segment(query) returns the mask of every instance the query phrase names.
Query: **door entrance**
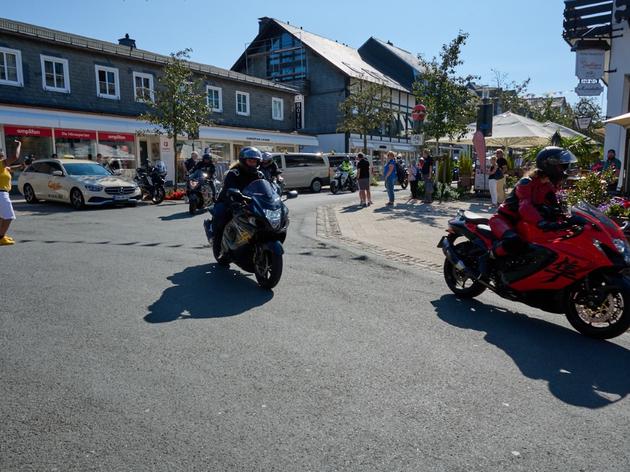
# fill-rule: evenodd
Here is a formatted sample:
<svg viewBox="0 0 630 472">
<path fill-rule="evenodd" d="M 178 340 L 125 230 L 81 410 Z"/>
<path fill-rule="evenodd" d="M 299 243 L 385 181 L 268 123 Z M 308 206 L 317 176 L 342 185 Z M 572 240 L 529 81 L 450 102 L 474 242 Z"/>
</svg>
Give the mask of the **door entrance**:
<svg viewBox="0 0 630 472">
<path fill-rule="evenodd" d="M 148 166 L 149 157 L 148 150 L 148 144 L 147 140 L 142 139 L 144 140 L 139 140 L 139 144 L 140 162 L 142 167 L 147 168 Z"/>
</svg>

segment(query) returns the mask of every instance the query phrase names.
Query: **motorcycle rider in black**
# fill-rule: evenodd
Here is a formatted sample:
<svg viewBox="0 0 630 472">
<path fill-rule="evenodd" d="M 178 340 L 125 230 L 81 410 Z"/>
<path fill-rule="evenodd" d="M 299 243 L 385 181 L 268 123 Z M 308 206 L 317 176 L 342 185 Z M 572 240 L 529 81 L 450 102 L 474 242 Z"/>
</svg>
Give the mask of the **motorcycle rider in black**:
<svg viewBox="0 0 630 472">
<path fill-rule="evenodd" d="M 259 170 L 263 173 L 266 179 L 271 182 L 278 176 L 283 172 L 278 168 L 277 163 L 273 161 L 271 153 L 265 151 L 262 155 L 261 165 Z"/>
<path fill-rule="evenodd" d="M 216 189 L 214 181 L 216 170 L 216 168 L 212 160 L 211 154 L 206 153 L 202 156 L 202 160 L 196 163 L 189 172 L 192 174 L 193 173 L 199 170 L 203 172 L 208 174 L 208 183 L 211 189 L 213 197 L 213 200 L 216 200 Z"/>
<path fill-rule="evenodd" d="M 222 189 L 213 208 L 213 219 L 212 221 L 213 237 L 221 237 L 223 229 L 232 216 L 229 199 L 227 195 L 228 190 L 235 189 L 241 191 L 245 188 L 252 182 L 259 179 L 264 179 L 265 175 L 258 170 L 262 159 L 262 154 L 257 148 L 251 147 L 246 147 L 241 150 L 239 154 L 239 162 L 228 171 L 225 176 Z"/>
</svg>

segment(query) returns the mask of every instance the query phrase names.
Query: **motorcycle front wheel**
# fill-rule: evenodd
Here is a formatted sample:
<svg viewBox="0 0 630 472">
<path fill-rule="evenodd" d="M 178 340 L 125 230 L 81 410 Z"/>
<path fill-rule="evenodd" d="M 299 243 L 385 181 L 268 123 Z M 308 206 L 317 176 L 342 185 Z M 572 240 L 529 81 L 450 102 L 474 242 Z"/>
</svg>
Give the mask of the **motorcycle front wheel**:
<svg viewBox="0 0 630 472">
<path fill-rule="evenodd" d="M 258 283 L 262 288 L 270 289 L 276 286 L 281 278 L 283 267 L 283 259 L 281 254 L 277 254 L 269 249 L 265 249 L 261 247 L 257 247 L 254 256 L 254 262 L 255 276 Z"/>
<path fill-rule="evenodd" d="M 400 185 L 403 190 L 407 188 L 408 184 L 408 180 L 402 180 L 404 181 L 400 182 Z"/>
<path fill-rule="evenodd" d="M 566 316 L 571 325 L 580 333 L 591 338 L 602 339 L 610 339 L 625 333 L 630 327 L 630 282 L 622 276 L 617 276 L 611 281 L 597 283 L 581 284 L 569 295 Z"/>
<path fill-rule="evenodd" d="M 152 200 L 153 204 L 158 204 L 162 203 L 165 197 L 165 191 L 164 187 L 160 186 L 155 189 L 153 193 Z"/>
<path fill-rule="evenodd" d="M 330 183 L 330 189 L 331 193 L 336 194 L 338 193 L 339 189 L 339 187 L 336 180 L 332 180 Z"/>
</svg>

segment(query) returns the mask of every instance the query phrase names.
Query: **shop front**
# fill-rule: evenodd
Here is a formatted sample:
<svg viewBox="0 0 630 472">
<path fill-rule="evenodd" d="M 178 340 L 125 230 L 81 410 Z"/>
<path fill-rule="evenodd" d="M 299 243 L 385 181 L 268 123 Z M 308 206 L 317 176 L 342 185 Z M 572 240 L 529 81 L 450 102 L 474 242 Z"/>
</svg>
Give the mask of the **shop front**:
<svg viewBox="0 0 630 472">
<path fill-rule="evenodd" d="M 93 158 L 96 156 L 97 136 L 95 131 L 60 129 L 54 129 L 54 143 L 55 151 L 58 156 L 71 155 L 76 158 L 85 159 Z"/>
<path fill-rule="evenodd" d="M 110 162 L 115 159 L 119 160 L 123 170 L 123 174 L 129 176 L 133 176 L 133 172 L 137 166 L 135 143 L 136 138 L 134 134 L 126 133 L 108 132 L 98 131 L 98 150 L 97 161 L 104 163 Z"/>
</svg>

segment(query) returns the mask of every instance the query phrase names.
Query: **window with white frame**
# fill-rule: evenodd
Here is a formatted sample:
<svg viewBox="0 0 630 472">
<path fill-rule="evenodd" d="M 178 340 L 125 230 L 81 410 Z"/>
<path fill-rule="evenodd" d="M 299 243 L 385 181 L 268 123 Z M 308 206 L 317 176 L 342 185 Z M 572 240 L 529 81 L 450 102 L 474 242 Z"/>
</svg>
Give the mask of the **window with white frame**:
<svg viewBox="0 0 630 472">
<path fill-rule="evenodd" d="M 105 66 L 95 65 L 96 79 L 96 89 L 98 97 L 112 99 L 120 99 L 119 78 L 118 70 L 119 69 Z"/>
<path fill-rule="evenodd" d="M 283 115 L 284 101 L 280 98 L 272 97 L 272 119 L 275 120 L 283 120 L 284 116 Z"/>
<path fill-rule="evenodd" d="M 212 86 L 206 86 L 207 94 L 207 101 L 208 107 L 211 111 L 216 112 L 222 112 L 222 89 L 218 87 Z"/>
<path fill-rule="evenodd" d="M 250 115 L 250 106 L 249 104 L 250 94 L 245 92 L 236 91 L 236 113 L 239 115 Z"/>
<path fill-rule="evenodd" d="M 0 47 L 0 84 L 6 85 L 23 86 L 22 66 L 21 57 L 21 51 L 2 47 Z"/>
<path fill-rule="evenodd" d="M 145 101 L 154 101 L 154 82 L 153 75 L 151 74 L 137 72 L 133 72 L 134 92 L 134 96 L 136 101 L 144 102 Z"/>
<path fill-rule="evenodd" d="M 68 64 L 68 60 L 61 58 L 50 56 L 41 55 L 42 80 L 43 90 L 70 93 L 69 69 Z"/>
</svg>

